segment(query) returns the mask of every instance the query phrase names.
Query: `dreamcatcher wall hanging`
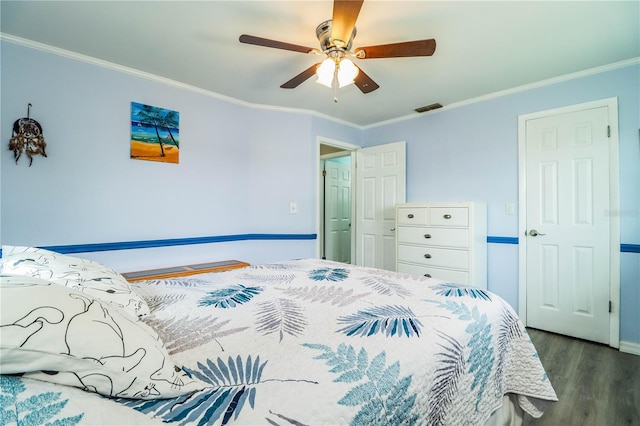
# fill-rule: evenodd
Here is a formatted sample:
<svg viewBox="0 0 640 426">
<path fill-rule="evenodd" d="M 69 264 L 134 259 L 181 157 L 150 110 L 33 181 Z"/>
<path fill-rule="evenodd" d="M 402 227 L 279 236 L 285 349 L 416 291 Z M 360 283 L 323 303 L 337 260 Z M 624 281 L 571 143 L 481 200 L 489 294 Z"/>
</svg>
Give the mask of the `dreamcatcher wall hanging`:
<svg viewBox="0 0 640 426">
<path fill-rule="evenodd" d="M 24 152 L 29 159 L 29 166 L 31 166 L 33 160 L 33 156 L 40 155 L 47 157 L 45 150 L 46 145 L 41 125 L 35 120 L 30 118 L 30 109 L 32 106 L 29 102 L 28 106 L 27 117 L 16 120 L 13 125 L 13 135 L 9 142 L 9 149 L 13 151 L 16 164 Z"/>
</svg>

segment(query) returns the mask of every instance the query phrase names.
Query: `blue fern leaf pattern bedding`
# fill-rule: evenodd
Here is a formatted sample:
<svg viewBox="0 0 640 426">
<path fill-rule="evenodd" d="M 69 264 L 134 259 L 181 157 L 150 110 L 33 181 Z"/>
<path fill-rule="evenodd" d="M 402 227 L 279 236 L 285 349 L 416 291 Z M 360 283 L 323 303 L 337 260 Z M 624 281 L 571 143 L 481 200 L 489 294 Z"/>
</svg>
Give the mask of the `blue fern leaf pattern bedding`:
<svg viewBox="0 0 640 426">
<path fill-rule="evenodd" d="M 344 268 L 331 268 L 326 267 L 314 269 L 309 272 L 309 278 L 310 278 L 316 281 L 322 281 L 324 280 L 337 282 L 344 281 L 349 275 L 349 271 Z"/>
<path fill-rule="evenodd" d="M 343 317 L 337 319 L 338 324 L 348 324 L 337 331 L 343 332 L 348 336 L 358 335 L 363 336 L 370 336 L 376 333 L 382 333 L 388 336 L 405 336 L 410 337 L 414 335 L 419 338 L 420 332 L 421 322 L 413 313 L 410 308 L 399 306 L 382 306 L 365 310 Z"/>
<path fill-rule="evenodd" d="M 51 407 L 48 422 L 64 425 L 80 424 L 281 425 L 483 425 L 503 402 L 503 396 L 512 393 L 522 409 L 538 418 L 550 402 L 558 400 L 526 331 L 512 308 L 492 292 L 433 279 L 315 259 L 300 259 L 260 265 L 221 273 L 202 274 L 174 279 L 134 282 L 130 287 L 150 306 L 151 313 L 140 320 L 157 332 L 175 365 L 204 387 L 191 393 L 166 399 L 147 400 L 106 397 L 59 385 L 18 377 L 3 376 L 0 416 L 15 425 L 14 402 L 41 397 L 43 407 L 64 406 L 57 412 Z"/>
<path fill-rule="evenodd" d="M 457 286 L 459 285 L 448 283 L 444 283 L 435 287 L 439 294 L 446 296 L 456 296 L 460 297 L 465 296 L 469 296 L 473 298 L 479 298 L 487 300 L 491 300 L 491 296 L 488 292 L 484 290 L 471 287 Z"/>
<path fill-rule="evenodd" d="M 254 297 L 254 295 L 259 294 L 263 289 L 259 287 L 247 287 L 242 284 L 237 284 L 232 286 L 209 292 L 206 296 L 199 301 L 198 306 L 212 306 L 218 308 L 233 308 L 240 304 L 246 303 Z"/>
<path fill-rule="evenodd" d="M 406 394 L 412 379 L 410 375 L 399 379 L 400 367 L 399 360 L 388 366 L 386 366 L 386 352 L 378 353 L 369 364 L 367 351 L 363 348 L 359 350 L 357 357 L 353 347 L 341 343 L 335 352 L 328 346 L 313 344 L 305 344 L 308 348 L 321 350 L 322 354 L 314 358 L 326 360 L 326 364 L 333 367 L 329 372 L 341 374 L 334 382 L 358 383 L 347 392 L 337 403 L 343 405 L 361 408 L 350 423 L 357 425 L 379 425 L 416 424 L 418 420 L 418 415 L 411 413 L 417 396 Z"/>
<path fill-rule="evenodd" d="M 199 362 L 196 369 L 185 369 L 191 374 L 206 383 L 211 384 L 211 388 L 200 391 L 186 397 L 170 400 L 157 400 L 152 402 L 136 400 L 121 400 L 122 403 L 142 412 L 149 413 L 159 416 L 166 422 L 178 422 L 182 424 L 189 424 L 208 425 L 217 421 L 224 426 L 232 419 L 236 419 L 243 408 L 246 401 L 252 409 L 255 403 L 256 391 L 255 385 L 260 383 L 263 371 L 268 361 L 261 362 L 259 355 L 252 360 L 250 354 L 245 361 L 239 355 L 235 360 L 229 357 L 226 361 L 219 357 L 216 361 L 207 359 L 203 364 Z"/>
<path fill-rule="evenodd" d="M 0 379 L 0 424 L 4 425 L 13 423 L 25 426 L 34 426 L 46 424 L 55 424 L 61 426 L 73 426 L 79 423 L 84 413 L 80 413 L 74 416 L 64 417 L 59 415 L 60 413 L 68 403 L 68 399 L 61 399 L 61 392 L 44 392 L 26 397 L 20 397 L 26 390 L 25 384 L 16 377 L 3 375 Z"/>
</svg>

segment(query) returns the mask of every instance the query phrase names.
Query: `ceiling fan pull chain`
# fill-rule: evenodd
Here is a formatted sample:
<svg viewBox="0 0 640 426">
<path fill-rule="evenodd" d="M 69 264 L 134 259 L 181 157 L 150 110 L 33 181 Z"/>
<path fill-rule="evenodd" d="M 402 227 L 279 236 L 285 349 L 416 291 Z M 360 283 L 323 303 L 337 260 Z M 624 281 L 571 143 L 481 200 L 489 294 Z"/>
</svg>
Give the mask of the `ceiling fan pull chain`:
<svg viewBox="0 0 640 426">
<path fill-rule="evenodd" d="M 335 61 L 334 74 L 333 80 L 332 83 L 334 95 L 334 103 L 338 103 L 338 87 L 339 89 L 338 73 L 340 65 L 339 61 Z"/>
</svg>

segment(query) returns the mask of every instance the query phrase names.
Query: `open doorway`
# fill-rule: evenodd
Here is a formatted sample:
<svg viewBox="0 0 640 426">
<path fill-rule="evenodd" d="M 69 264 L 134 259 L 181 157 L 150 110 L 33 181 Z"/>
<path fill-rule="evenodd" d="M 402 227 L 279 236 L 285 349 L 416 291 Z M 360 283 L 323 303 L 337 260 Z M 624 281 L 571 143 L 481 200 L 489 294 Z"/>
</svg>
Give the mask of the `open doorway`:
<svg viewBox="0 0 640 426">
<path fill-rule="evenodd" d="M 348 151 L 321 156 L 322 181 L 321 206 L 323 238 L 323 243 L 321 249 L 321 258 L 346 263 L 351 263 L 352 214 L 351 216 L 352 189 L 351 156 Z"/>
<path fill-rule="evenodd" d="M 332 260 L 347 263 L 355 263 L 354 228 L 352 220 L 354 209 L 353 195 L 355 182 L 353 170 L 355 166 L 354 153 L 358 146 L 318 137 L 318 155 L 319 160 L 318 175 L 318 256 L 323 259 Z"/>
<path fill-rule="evenodd" d="M 324 245 L 327 238 L 325 234 L 325 225 L 324 180 L 322 174 L 324 167 L 323 159 L 350 155 L 351 178 L 350 203 L 352 221 L 350 229 L 350 263 L 362 266 L 374 267 L 391 271 L 395 270 L 395 205 L 406 201 L 406 143 L 402 141 L 365 148 L 324 138 L 318 136 L 317 161 L 317 227 L 318 241 L 316 253 L 319 258 L 325 255 Z"/>
</svg>

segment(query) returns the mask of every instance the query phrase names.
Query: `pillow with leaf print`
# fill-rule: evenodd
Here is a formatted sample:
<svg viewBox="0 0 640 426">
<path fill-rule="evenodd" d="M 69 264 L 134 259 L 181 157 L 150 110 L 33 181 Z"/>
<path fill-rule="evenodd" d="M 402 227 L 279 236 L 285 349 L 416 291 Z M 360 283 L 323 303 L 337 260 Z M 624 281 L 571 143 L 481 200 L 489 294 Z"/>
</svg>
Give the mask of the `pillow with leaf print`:
<svg viewBox="0 0 640 426">
<path fill-rule="evenodd" d="M 73 288 L 78 291 L 119 307 L 135 317 L 145 316 L 150 313 L 149 307 L 142 297 L 136 293 L 124 277 L 112 269 L 92 260 L 66 255 L 43 249 L 33 247 L 11 246 L 3 246 L 3 256 L 0 260 L 0 273 L 29 276 L 44 279 L 57 284 Z"/>
<path fill-rule="evenodd" d="M 24 377 L 76 387 L 107 396 L 137 399 L 151 399 L 170 398 L 188 394 L 208 386 L 191 377 L 173 363 L 161 340 L 151 327 L 123 312 L 117 307 L 103 302 L 84 293 L 37 278 L 0 274 L 0 285 L 2 295 L 0 302 L 0 373 L 5 374 L 20 374 Z"/>
</svg>

